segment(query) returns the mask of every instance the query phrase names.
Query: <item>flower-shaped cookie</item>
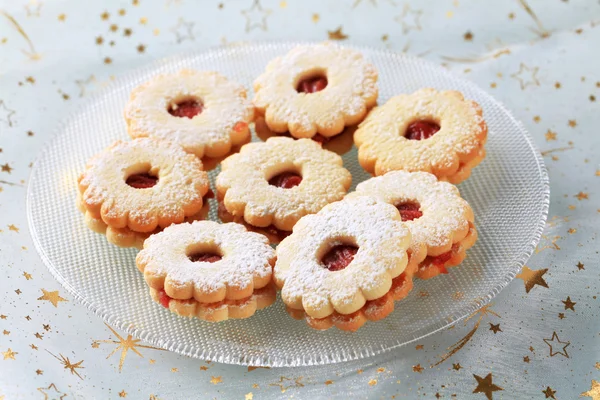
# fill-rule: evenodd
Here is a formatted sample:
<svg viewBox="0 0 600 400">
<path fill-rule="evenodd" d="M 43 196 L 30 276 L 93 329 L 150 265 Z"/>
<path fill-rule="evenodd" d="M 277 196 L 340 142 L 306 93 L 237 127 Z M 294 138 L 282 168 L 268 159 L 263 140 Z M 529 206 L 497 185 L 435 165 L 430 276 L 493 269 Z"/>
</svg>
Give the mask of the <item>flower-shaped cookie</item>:
<svg viewBox="0 0 600 400">
<path fill-rule="evenodd" d="M 253 105 L 246 97 L 246 89 L 216 72 L 208 71 L 182 70 L 175 74 L 160 75 L 134 89 L 125 110 L 125 118 L 127 122 L 129 135 L 134 138 L 149 136 L 173 141 L 180 145 L 187 151 L 199 157 L 220 157 L 230 152 L 232 146 L 247 143 L 250 139 L 249 123 L 253 122 L 254 112 Z"/>
<path fill-rule="evenodd" d="M 144 243 L 144 247 L 136 256 L 136 265 L 143 274 L 148 286 L 157 290 L 163 289 L 169 298 L 180 300 L 194 299 L 201 303 L 214 303 L 226 300 L 240 300 L 250 297 L 256 289 L 263 288 L 270 282 L 275 255 L 266 238 L 259 234 L 247 231 L 244 226 L 235 223 L 221 224 L 211 221 L 196 221 L 192 223 L 173 225 L 150 237 Z"/>
<path fill-rule="evenodd" d="M 378 75 L 374 66 L 366 61 L 361 53 L 351 49 L 343 48 L 329 42 L 319 44 L 298 46 L 285 55 L 269 62 L 264 73 L 257 78 L 254 83 L 255 96 L 253 101 L 258 113 L 264 116 L 268 127 L 275 132 L 288 132 L 295 138 L 309 138 L 319 134 L 326 137 L 330 137 L 342 132 L 345 126 L 357 124 L 364 118 L 369 108 L 375 105 L 379 93 L 376 84 Z"/>
<path fill-rule="evenodd" d="M 391 171 L 382 176 L 376 177 L 360 183 L 354 192 L 348 195 L 349 198 L 364 196 L 375 197 L 395 206 L 400 213 L 402 219 L 412 233 L 412 242 L 410 247 L 411 261 L 418 263 L 417 277 L 428 278 L 447 271 L 444 268 L 460 264 L 466 256 L 464 252 L 476 242 L 477 234 L 474 224 L 474 214 L 468 203 L 461 197 L 458 189 L 452 184 L 438 181 L 434 175 L 424 172 Z"/>
<path fill-rule="evenodd" d="M 356 197 L 327 205 L 319 213 L 302 218 L 296 225 L 292 234 L 281 242 L 277 249 L 277 260 L 274 271 L 275 284 L 282 289 L 282 299 L 288 307 L 306 312 L 311 318 L 325 318 L 336 312 L 340 314 L 351 314 L 362 308 L 368 300 L 376 300 L 388 294 L 392 286 L 392 280 L 403 273 L 407 265 L 407 251 L 411 238 L 410 232 L 402 222 L 396 208 L 372 197 Z"/>
<path fill-rule="evenodd" d="M 250 143 L 242 147 L 241 152 L 228 157 L 222 164 L 222 171 L 216 178 L 217 195 L 228 213 L 243 220 L 254 227 L 268 227 L 272 225 L 279 230 L 290 231 L 299 219 L 305 215 L 315 213 L 328 204 L 343 198 L 351 183 L 351 174 L 342 166 L 343 162 L 339 155 L 321 148 L 319 144 L 309 139 L 294 140 L 286 137 L 273 137 L 262 143 Z"/>
<path fill-rule="evenodd" d="M 119 229 L 126 228 L 136 232 L 147 233 L 177 223 L 200 212 L 203 206 L 203 198 L 209 190 L 209 183 L 207 175 L 202 169 L 201 161 L 175 144 L 165 141 L 148 138 L 140 138 L 128 142 L 118 141 L 89 160 L 86 169 L 78 178 L 78 187 L 81 194 L 81 205 L 91 217 L 102 220 L 108 226 Z"/>
<path fill-rule="evenodd" d="M 378 176 L 392 170 L 423 171 L 432 173 L 442 180 L 458 183 L 468 177 L 472 168 L 482 161 L 485 156 L 484 146 L 487 136 L 487 126 L 482 117 L 482 109 L 476 102 L 465 100 L 462 94 L 456 91 L 437 91 L 433 89 L 422 89 L 412 94 L 393 97 L 383 105 L 373 110 L 355 133 L 354 139 L 359 151 L 359 162 L 364 169 Z"/>
</svg>

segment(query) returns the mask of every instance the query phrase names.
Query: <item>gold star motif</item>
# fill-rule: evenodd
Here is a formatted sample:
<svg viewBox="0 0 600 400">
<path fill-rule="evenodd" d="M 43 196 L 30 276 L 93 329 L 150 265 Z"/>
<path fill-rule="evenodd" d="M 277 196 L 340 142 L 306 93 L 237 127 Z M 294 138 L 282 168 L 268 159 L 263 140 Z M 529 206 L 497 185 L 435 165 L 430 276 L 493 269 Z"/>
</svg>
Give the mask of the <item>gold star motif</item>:
<svg viewBox="0 0 600 400">
<path fill-rule="evenodd" d="M 96 37 L 95 42 L 98 46 L 99 45 L 103 44 L 104 40 L 102 36 L 97 36 L 99 37 Z"/>
<path fill-rule="evenodd" d="M 108 20 L 110 16 L 110 14 L 106 11 L 101 14 L 101 19 L 104 20 Z"/>
<path fill-rule="evenodd" d="M 596 381 L 597 380 L 592 380 L 591 383 L 591 387 L 589 391 L 581 393 L 579 397 L 584 397 L 584 396 L 592 398 L 592 400 L 600 400 L 600 382 Z"/>
<path fill-rule="evenodd" d="M 19 228 L 14 225 L 15 224 L 11 224 L 7 226 L 10 231 L 18 232 L 17 233 L 19 232 Z"/>
<path fill-rule="evenodd" d="M 595 176 L 599 176 L 600 178 L 600 169 L 598 169 L 597 171 L 596 169 Z"/>
<path fill-rule="evenodd" d="M 271 14 L 272 10 L 268 9 L 264 9 L 261 5 L 259 0 L 254 0 L 252 6 L 247 10 L 242 10 L 241 12 L 246 19 L 245 31 L 248 32 L 256 28 L 260 28 L 264 31 L 268 31 L 267 20 L 268 16 Z"/>
<path fill-rule="evenodd" d="M 15 290 L 15 292 L 18 296 L 19 295 L 22 293 L 20 289 L 16 289 L 18 290 Z"/>
<path fill-rule="evenodd" d="M 575 312 L 574 305 L 578 303 L 574 302 L 572 302 L 570 298 L 570 296 L 569 295 L 565 301 L 562 301 L 564 305 L 564 308 L 565 310 L 570 309 Z"/>
<path fill-rule="evenodd" d="M 529 363 L 530 361 L 530 360 L 529 356 L 525 356 L 524 358 L 523 356 L 523 360 L 525 363 Z"/>
<path fill-rule="evenodd" d="M 334 383 L 332 380 L 328 380 L 323 383 L 326 385 L 330 385 Z"/>
<path fill-rule="evenodd" d="M 511 76 L 519 81 L 521 89 L 524 90 L 528 85 L 535 86 L 539 86 L 540 84 L 537 78 L 537 74 L 540 67 L 535 67 L 531 68 L 522 63 L 521 62 L 519 71 L 511 75 Z"/>
<path fill-rule="evenodd" d="M 111 343 L 119 345 L 107 356 L 107 360 L 121 348 L 121 354 L 119 362 L 119 372 L 121 372 L 127 354 L 129 350 L 133 351 L 134 353 L 143 358 L 142 354 L 136 348 L 145 348 L 157 350 L 164 350 L 162 349 L 151 346 L 136 344 L 142 340 L 138 339 L 133 339 L 131 334 L 125 339 L 118 334 L 114 329 L 107 325 L 106 325 L 111 332 L 119 339 L 117 340 L 97 340 L 94 342 L 103 343 Z"/>
<path fill-rule="evenodd" d="M 416 350 L 422 350 L 424 349 L 424 345 L 416 345 Z"/>
<path fill-rule="evenodd" d="M 490 327 L 489 330 L 493 331 L 495 335 L 498 332 L 502 332 L 501 328 L 499 323 L 494 325 L 495 324 L 489 323 Z"/>
<path fill-rule="evenodd" d="M 7 330 L 3 330 L 3 334 L 5 335 L 9 335 L 10 333 L 11 332 Z"/>
<path fill-rule="evenodd" d="M 558 354 L 562 355 L 567 358 L 569 358 L 569 356 L 566 350 L 566 349 L 570 344 L 570 342 L 564 342 L 560 341 L 556 332 L 553 332 L 552 338 L 550 339 L 543 339 L 546 344 L 550 347 L 550 356 L 552 357 Z M 562 346 L 562 351 L 554 351 L 552 343 L 557 343 L 565 346 Z"/>
<path fill-rule="evenodd" d="M 598 370 L 600 370 L 600 362 L 596 362 L 595 364 L 595 368 Z"/>
<path fill-rule="evenodd" d="M 58 18 L 59 21 L 64 22 L 66 20 L 66 16 L 63 12 L 63 14 L 59 14 L 57 18 Z"/>
<path fill-rule="evenodd" d="M 319 14 L 317 13 L 313 13 L 311 18 L 313 23 L 315 23 L 319 22 L 320 18 Z"/>
<path fill-rule="evenodd" d="M 48 324 L 43 324 L 43 329 L 47 331 L 50 331 L 51 329 L 50 325 Z"/>
<path fill-rule="evenodd" d="M 584 264 L 580 262 L 578 262 L 576 266 L 577 266 L 578 270 L 584 270 L 585 268 L 584 269 Z"/>
<path fill-rule="evenodd" d="M 36 300 L 46 300 L 50 302 L 54 307 L 58 307 L 58 303 L 61 302 L 66 302 L 67 300 L 59 296 L 59 291 L 54 291 L 50 292 L 45 290 L 46 289 L 41 289 L 42 293 L 43 291 L 43 296 L 40 297 Z"/>
<path fill-rule="evenodd" d="M 560 82 L 556 82 L 554 85 L 554 86 L 556 89 L 560 89 L 561 88 L 561 84 Z"/>
<path fill-rule="evenodd" d="M 104 61 L 105 64 L 110 64 L 112 63 L 112 59 L 109 57 L 105 57 L 103 61 Z"/>
<path fill-rule="evenodd" d="M 589 99 L 591 102 L 595 102 L 596 101 L 596 97 L 593 95 L 591 95 L 590 94 Z"/>
<path fill-rule="evenodd" d="M 32 275 L 26 272 L 23 272 L 23 276 L 24 276 L 26 280 L 30 280 L 32 279 Z"/>
<path fill-rule="evenodd" d="M 281 393 L 285 393 L 286 390 L 295 387 L 304 387 L 304 384 L 300 382 L 303 378 L 304 377 L 299 377 L 294 380 L 294 384 L 288 385 L 290 386 L 286 386 L 282 383 L 285 381 L 291 381 L 293 380 L 284 376 L 280 376 L 278 383 L 270 383 L 269 386 L 277 386 L 281 389 Z"/>
<path fill-rule="evenodd" d="M 248 392 L 250 393 L 245 394 L 245 400 L 253 400 L 253 396 L 252 392 Z"/>
<path fill-rule="evenodd" d="M 36 345 L 32 344 L 30 344 L 30 347 L 34 350 L 38 350 L 38 347 Z"/>
<path fill-rule="evenodd" d="M 1 316 L 0 314 L 0 319 L 4 320 L 7 319 L 7 316 L 3 314 Z"/>
<path fill-rule="evenodd" d="M 575 197 L 580 201 L 585 199 L 587 200 L 589 196 L 588 195 L 587 193 L 583 192 L 580 191 L 579 193 L 574 196 Z"/>
<path fill-rule="evenodd" d="M 222 377 L 220 376 L 214 377 L 216 376 L 212 376 L 210 382 L 211 383 L 215 385 L 222 382 Z"/>
<path fill-rule="evenodd" d="M 537 115 L 533 117 L 533 121 L 536 123 L 539 123 L 541 121 L 541 117 L 538 115 Z"/>
<path fill-rule="evenodd" d="M 65 393 L 63 393 L 58 390 L 54 383 L 51 383 L 47 388 L 43 388 L 41 387 L 36 389 L 44 395 L 44 400 L 50 400 L 50 399 L 54 400 L 57 399 L 62 400 L 68 395 Z M 51 388 L 53 393 L 45 392 L 50 390 Z"/>
<path fill-rule="evenodd" d="M 412 367 L 414 373 L 415 372 L 422 373 L 422 371 L 425 369 L 419 365 L 421 364 L 418 364 Z"/>
<path fill-rule="evenodd" d="M 8 125 L 8 127 L 12 127 L 13 125 L 12 117 L 17 113 L 13 110 L 7 108 L 3 100 L 0 100 L 0 121 L 1 121 Z"/>
<path fill-rule="evenodd" d="M 557 137 L 557 136 L 556 132 L 551 131 L 553 130 L 548 130 L 545 136 L 546 141 L 555 141 Z"/>
<path fill-rule="evenodd" d="M 137 46 L 137 51 L 140 53 L 144 53 L 146 48 L 145 45 L 141 44 Z"/>
<path fill-rule="evenodd" d="M 194 22 L 186 22 L 183 18 L 179 18 L 177 24 L 169 30 L 175 34 L 177 43 L 180 43 L 186 40 L 191 40 L 191 41 L 195 40 L 193 32 Z"/>
<path fill-rule="evenodd" d="M 204 371 L 208 370 L 208 367 L 204 366 L 200 366 L 200 370 Z"/>
<path fill-rule="evenodd" d="M 555 396 L 554 396 L 556 393 L 556 391 L 552 390 L 549 386 L 544 390 L 541 392 L 545 394 L 545 398 L 551 398 L 556 400 Z"/>
<path fill-rule="evenodd" d="M 123 35 L 127 37 L 131 36 L 132 32 L 132 29 L 130 28 L 125 28 L 123 31 Z"/>
<path fill-rule="evenodd" d="M 336 30 L 332 31 L 328 31 L 328 38 L 331 40 L 344 40 L 348 38 L 348 35 L 344 34 L 342 31 L 342 26 L 339 26 Z"/>
<path fill-rule="evenodd" d="M 402 14 L 395 17 L 395 21 L 401 24 L 403 29 L 403 33 L 405 34 L 412 30 L 421 30 L 420 19 L 422 14 L 422 10 L 412 10 L 408 4 L 405 4 Z"/>
<path fill-rule="evenodd" d="M 458 363 L 453 363 L 452 366 L 453 364 L 453 369 L 458 371 L 463 367 Z"/>
<path fill-rule="evenodd" d="M 569 120 L 568 123 L 569 126 L 573 128 L 577 126 L 577 121 L 575 120 Z"/>
<path fill-rule="evenodd" d="M 485 378 L 481 378 L 481 377 L 477 375 L 473 375 L 477 382 L 477 386 L 473 392 L 474 393 L 484 393 L 488 400 L 493 400 L 493 392 L 502 390 L 504 389 L 492 383 L 493 377 L 491 372 Z"/>
<path fill-rule="evenodd" d="M 371 379 L 368 383 L 369 386 L 373 386 L 377 385 L 378 381 L 375 379 Z"/>
<path fill-rule="evenodd" d="M 97 348 L 99 347 L 99 343 L 96 341 L 94 341 L 91 345 L 92 348 Z"/>
<path fill-rule="evenodd" d="M 146 25 L 148 21 L 149 20 L 145 17 L 141 17 L 139 21 L 140 24 L 142 25 Z"/>
<path fill-rule="evenodd" d="M 42 3 L 37 0 L 30 0 L 28 5 L 25 6 L 26 12 L 28 17 L 38 17 L 40 16 L 40 12 L 42 5 Z"/>
<path fill-rule="evenodd" d="M 543 287 L 548 288 L 549 287 L 543 278 L 543 276 L 549 269 L 533 270 L 530 269 L 526 266 L 524 266 L 521 272 L 515 277 L 524 281 L 526 293 L 529 293 L 530 291 L 535 285 L 539 285 Z"/>
<path fill-rule="evenodd" d="M 171 372 L 176 373 L 174 372 L 178 372 L 178 368 L 171 368 Z"/>
<path fill-rule="evenodd" d="M 472 32 L 468 31 L 463 35 L 464 40 L 467 41 L 472 41 L 473 37 L 474 36 Z"/>
<path fill-rule="evenodd" d="M 84 360 L 82 360 L 76 363 L 71 363 L 68 357 L 64 357 L 63 355 L 59 353 L 60 358 L 48 351 L 53 357 L 60 361 L 64 368 L 70 370 L 71 374 L 73 375 L 73 374 L 77 376 L 81 379 L 83 380 L 84 379 L 80 376 L 76 369 L 82 369 L 86 367 L 81 366 Z"/>
<path fill-rule="evenodd" d="M 119 392 L 119 397 L 124 398 L 127 396 L 127 392 L 125 390 L 121 390 L 123 391 Z"/>
<path fill-rule="evenodd" d="M 558 316 L 558 318 L 562 320 L 563 319 L 565 318 L 565 314 L 563 313 L 559 313 Z"/>
<path fill-rule="evenodd" d="M 5 164 L 0 166 L 2 172 L 6 172 L 10 174 L 13 169 L 8 163 Z"/>
<path fill-rule="evenodd" d="M 43 370 L 38 369 L 35 371 L 37 375 L 43 375 Z"/>
<path fill-rule="evenodd" d="M 15 360 L 15 355 L 19 353 L 11 350 L 11 348 L 7 348 L 9 349 L 5 352 L 2 352 L 3 356 L 3 359 L 6 360 L 10 359 Z"/>
<path fill-rule="evenodd" d="M 43 340 L 43 335 L 37 332 L 36 332 L 34 336 L 39 339 L 42 340 Z"/>
<path fill-rule="evenodd" d="M 118 25 L 116 24 L 111 24 L 109 29 L 111 30 L 109 31 L 116 32 L 118 31 Z"/>
<path fill-rule="evenodd" d="M 573 234 L 577 232 L 577 229 L 575 228 L 570 228 L 568 231 L 569 234 Z"/>
<path fill-rule="evenodd" d="M 124 16 L 126 14 L 126 10 L 124 9 L 120 9 L 118 12 L 120 16 Z"/>
</svg>

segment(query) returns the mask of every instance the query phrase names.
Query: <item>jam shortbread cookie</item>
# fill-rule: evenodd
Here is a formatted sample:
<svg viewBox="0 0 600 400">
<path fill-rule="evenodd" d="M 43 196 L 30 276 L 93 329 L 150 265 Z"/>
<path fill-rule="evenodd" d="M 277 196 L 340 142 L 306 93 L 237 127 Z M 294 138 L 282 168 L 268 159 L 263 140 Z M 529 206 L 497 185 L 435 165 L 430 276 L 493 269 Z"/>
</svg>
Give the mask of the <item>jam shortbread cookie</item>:
<svg viewBox="0 0 600 400">
<path fill-rule="evenodd" d="M 466 250 L 473 246 L 477 238 L 473 212 L 468 203 L 461 197 L 458 189 L 453 185 L 446 182 L 440 182 L 432 174 L 421 172 L 392 171 L 382 176 L 369 179 L 359 184 L 354 192 L 347 197 L 371 196 L 379 198 L 396 207 L 405 223 L 412 233 L 411 260 L 418 262 L 417 277 L 427 279 L 442 273 L 447 273 L 446 268 L 460 264 L 466 256 Z"/>
<path fill-rule="evenodd" d="M 345 126 L 358 124 L 365 116 L 369 108 L 375 105 L 379 93 L 376 84 L 378 75 L 374 66 L 366 61 L 361 53 L 354 50 L 340 47 L 332 43 L 326 42 L 320 44 L 298 46 L 285 55 L 269 62 L 264 73 L 257 78 L 254 83 L 255 96 L 253 101 L 258 113 L 264 117 L 268 126 L 272 131 L 281 133 L 288 132 L 295 138 L 311 138 L 318 134 L 324 137 L 330 137 L 341 133 Z"/>
<path fill-rule="evenodd" d="M 211 319 L 205 314 L 214 312 L 225 307 L 225 318 L 236 307 L 238 312 L 245 308 L 253 313 L 258 306 L 258 296 L 268 294 L 268 290 L 259 292 L 271 282 L 272 269 L 275 259 L 275 253 L 264 236 L 247 230 L 243 225 L 233 223 L 221 224 L 211 221 L 196 221 L 192 223 L 173 225 L 150 237 L 144 243 L 144 247 L 136 256 L 136 265 L 143 274 L 146 282 L 152 290 L 151 295 L 159 300 L 162 305 L 181 315 L 194 315 L 204 319 Z M 220 320 L 224 317 L 220 316 L 212 319 Z M 237 315 L 249 316 L 246 312 Z"/>
<path fill-rule="evenodd" d="M 484 145 L 487 137 L 487 126 L 482 116 L 482 109 L 476 102 L 464 99 L 463 95 L 456 91 L 437 91 L 433 89 L 422 89 L 412 94 L 393 97 L 388 102 L 372 111 L 355 133 L 354 140 L 359 150 L 359 162 L 365 170 L 377 176 L 392 170 L 423 171 L 432 173 L 440 179 L 456 184 L 468 178 L 472 169 L 484 159 L 485 155 Z"/>
<path fill-rule="evenodd" d="M 125 118 L 127 122 L 129 135 L 134 138 L 141 137 L 154 137 L 173 141 L 180 145 L 187 151 L 199 157 L 220 157 L 230 152 L 232 146 L 247 143 L 250 139 L 249 124 L 253 121 L 254 111 L 252 104 L 246 97 L 246 91 L 244 87 L 229 80 L 217 72 L 205 71 L 182 70 L 176 74 L 160 75 L 134 89 L 125 110 Z"/>
<path fill-rule="evenodd" d="M 277 230 L 289 233 L 298 220 L 305 215 L 315 213 L 328 204 L 343 198 L 351 184 L 351 174 L 342 166 L 343 162 L 340 156 L 324 149 L 317 143 L 308 139 L 295 140 L 284 137 L 272 137 L 263 143 L 257 142 L 244 145 L 240 152 L 229 157 L 222 162 L 222 170 L 216 179 L 217 196 L 220 202 L 220 214 L 223 219 L 244 222 L 254 229 L 261 231 Z"/>
<path fill-rule="evenodd" d="M 81 206 L 91 218 L 100 219 L 109 227 L 118 229 L 127 228 L 134 232 L 149 233 L 176 223 L 183 222 L 185 218 L 195 215 L 200 212 L 203 206 L 203 197 L 209 192 L 209 183 L 207 175 L 202 169 L 202 164 L 199 159 L 185 152 L 176 144 L 149 138 L 140 138 L 128 142 L 118 141 L 89 160 L 85 171 L 79 176 L 78 187 L 81 197 Z"/>
<path fill-rule="evenodd" d="M 319 329 L 325 329 L 333 324 L 347 330 L 354 330 L 361 326 L 366 319 L 380 319 L 388 315 L 393 309 L 393 281 L 405 272 L 408 260 L 407 251 L 411 238 L 410 232 L 402 222 L 399 214 L 393 206 L 372 197 L 356 197 L 329 204 L 316 214 L 303 217 L 296 225 L 292 234 L 281 242 L 277 249 L 277 260 L 274 271 L 274 280 L 277 286 L 282 289 L 282 299 L 288 308 L 301 311 L 314 320 L 314 324 L 308 323 Z M 403 286 L 399 279 L 396 286 Z"/>
</svg>

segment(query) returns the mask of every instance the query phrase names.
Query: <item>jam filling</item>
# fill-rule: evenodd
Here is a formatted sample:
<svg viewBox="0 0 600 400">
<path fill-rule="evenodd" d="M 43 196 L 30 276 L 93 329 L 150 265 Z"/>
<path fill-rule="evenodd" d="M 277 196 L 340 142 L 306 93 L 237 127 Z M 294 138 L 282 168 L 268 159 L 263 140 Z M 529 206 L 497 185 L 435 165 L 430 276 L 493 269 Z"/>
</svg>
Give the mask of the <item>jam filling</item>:
<svg viewBox="0 0 600 400">
<path fill-rule="evenodd" d="M 160 289 L 158 293 L 158 298 L 161 305 L 166 308 L 169 308 L 169 304 L 171 299 L 166 293 L 164 290 L 165 289 Z"/>
<path fill-rule="evenodd" d="M 150 188 L 156 185 L 158 181 L 158 177 L 150 175 L 147 172 L 143 174 L 137 174 L 129 176 L 126 181 L 126 184 L 133 188 L 140 189 Z"/>
<path fill-rule="evenodd" d="M 427 139 L 431 137 L 440 130 L 440 126 L 436 122 L 422 121 L 417 121 L 410 124 L 407 128 L 405 134 L 405 138 L 412 140 L 422 140 Z"/>
<path fill-rule="evenodd" d="M 214 253 L 209 253 L 202 252 L 198 253 L 195 253 L 187 257 L 193 262 L 207 262 L 212 263 L 220 260 L 223 258 L 219 255 Z"/>
<path fill-rule="evenodd" d="M 190 119 L 203 112 L 203 104 L 195 100 L 187 100 L 185 101 L 171 105 L 168 110 L 169 114 L 179 118 L 185 117 Z"/>
<path fill-rule="evenodd" d="M 353 261 L 354 257 L 359 248 L 351 245 L 339 245 L 334 247 L 322 258 L 321 262 L 328 270 L 333 271 L 339 271 L 344 269 Z"/>
<path fill-rule="evenodd" d="M 420 210 L 420 205 L 417 203 L 411 202 L 402 203 L 397 205 L 396 207 L 400 213 L 402 221 L 411 221 L 419 218 L 424 214 Z"/>
<path fill-rule="evenodd" d="M 448 272 L 444 264 L 449 261 L 453 254 L 453 250 L 451 250 L 438 256 L 433 257 L 428 255 L 424 261 L 423 260 L 423 265 L 432 265 L 436 267 L 439 271 L 439 272 L 443 274 L 447 274 Z"/>
<path fill-rule="evenodd" d="M 326 77 L 322 76 L 314 76 L 316 77 L 306 78 L 299 82 L 297 87 L 297 91 L 301 93 L 313 93 L 318 92 L 326 88 L 328 82 Z"/>
<path fill-rule="evenodd" d="M 288 189 L 299 185 L 302 181 L 302 177 L 296 173 L 290 172 L 284 172 L 273 177 L 268 181 L 269 185 L 279 187 L 284 189 Z"/>
</svg>

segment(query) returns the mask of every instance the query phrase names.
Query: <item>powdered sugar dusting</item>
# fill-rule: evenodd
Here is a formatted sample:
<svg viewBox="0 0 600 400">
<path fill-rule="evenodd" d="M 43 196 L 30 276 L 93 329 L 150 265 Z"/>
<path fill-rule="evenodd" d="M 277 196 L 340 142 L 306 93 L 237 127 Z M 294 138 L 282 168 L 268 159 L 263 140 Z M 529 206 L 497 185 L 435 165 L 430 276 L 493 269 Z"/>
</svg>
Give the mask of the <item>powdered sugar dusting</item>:
<svg viewBox="0 0 600 400">
<path fill-rule="evenodd" d="M 276 282 L 282 287 L 282 297 L 285 303 L 296 308 L 301 304 L 309 315 L 321 318 L 336 311 L 346 314 L 355 311 L 364 305 L 364 300 L 372 300 L 385 295 L 391 286 L 391 280 L 403 272 L 407 263 L 407 251 L 411 236 L 409 230 L 401 221 L 395 207 L 374 198 L 366 197 L 357 197 L 330 204 L 316 214 L 304 217 L 295 226 L 292 235 L 282 241 L 277 249 L 278 259 L 274 271 Z M 360 248 L 352 261 L 344 270 L 331 272 L 321 264 L 320 259 L 330 247 L 342 243 L 350 243 Z"/>
<path fill-rule="evenodd" d="M 253 285 L 254 279 L 269 277 L 272 272 L 271 263 L 275 255 L 274 250 L 269 246 L 268 241 L 263 235 L 247 231 L 242 225 L 234 223 L 221 224 L 211 221 L 197 221 L 190 223 L 172 225 L 161 232 L 151 236 L 145 241 L 143 250 L 137 255 L 136 262 L 146 275 L 164 276 L 165 280 L 175 285 L 185 285 L 191 283 L 196 290 L 211 292 L 227 286 L 241 288 Z M 187 252 L 190 247 L 198 245 L 215 246 L 222 254 L 222 259 L 213 263 L 203 262 L 193 262 L 189 260 Z"/>
<path fill-rule="evenodd" d="M 386 174 L 360 183 L 350 197 L 363 196 L 371 196 L 379 198 L 395 206 L 402 203 L 411 202 L 416 202 L 420 204 L 421 217 L 405 223 L 411 231 L 414 243 L 424 243 L 429 247 L 451 246 L 454 241 L 454 234 L 458 231 L 464 232 L 473 221 L 473 213 L 468 203 L 461 197 L 457 188 L 453 185 L 446 182 L 439 182 L 434 175 L 423 172 L 392 171 Z"/>
</svg>

